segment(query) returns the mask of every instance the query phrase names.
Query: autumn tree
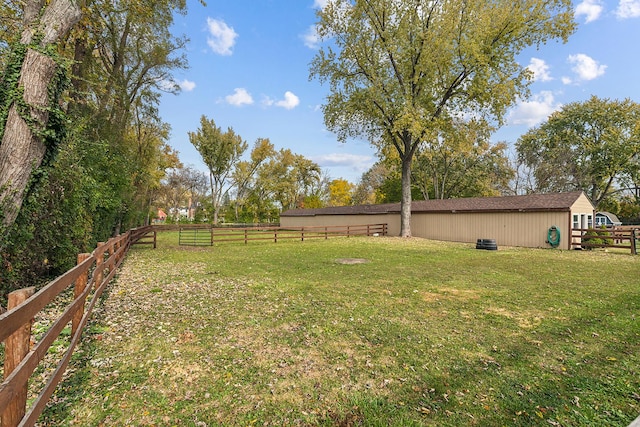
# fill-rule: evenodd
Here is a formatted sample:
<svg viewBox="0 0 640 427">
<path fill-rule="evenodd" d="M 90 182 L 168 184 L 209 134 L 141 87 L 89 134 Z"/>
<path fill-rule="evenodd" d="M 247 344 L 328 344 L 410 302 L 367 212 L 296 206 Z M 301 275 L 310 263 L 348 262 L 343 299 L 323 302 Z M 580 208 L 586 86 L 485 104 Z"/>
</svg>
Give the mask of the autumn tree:
<svg viewBox="0 0 640 427">
<path fill-rule="evenodd" d="M 276 151 L 272 143 L 266 138 L 258 138 L 255 142 L 250 154 L 250 159 L 236 162 L 231 178 L 235 192 L 234 209 L 235 220 L 239 221 L 239 211 L 247 202 L 251 190 L 255 182 L 255 176 L 258 169 L 266 160 L 275 155 Z"/>
<path fill-rule="evenodd" d="M 596 208 L 613 192 L 634 187 L 633 181 L 640 171 L 640 105 L 628 99 L 622 101 L 605 99 L 592 96 L 588 101 L 567 104 L 559 111 L 552 114 L 546 122 L 530 130 L 517 141 L 516 146 L 519 156 L 526 166 L 530 167 L 535 178 L 535 192 L 553 192 L 582 190 L 588 195 Z"/>
<path fill-rule="evenodd" d="M 289 149 L 280 149 L 270 159 L 262 164 L 257 173 L 255 188 L 260 190 L 264 197 L 275 200 L 279 206 L 283 210 L 299 207 L 305 196 L 311 192 L 315 185 L 321 178 L 321 169 L 317 164 L 301 155 L 294 153 Z"/>
<path fill-rule="evenodd" d="M 209 170 L 211 197 L 213 212 L 213 223 L 218 224 L 218 216 L 222 205 L 223 199 L 227 196 L 231 186 L 230 178 L 236 164 L 249 145 L 230 127 L 225 133 L 216 125 L 213 119 L 208 119 L 203 115 L 200 121 L 200 128 L 195 132 L 188 132 L 190 141 L 198 151 Z"/>
<path fill-rule="evenodd" d="M 410 236 L 411 194 L 411 168 L 414 155 L 423 143 L 435 140 L 443 126 L 466 115 L 500 122 L 509 106 L 518 98 L 527 97 L 531 74 L 517 62 L 517 55 L 529 46 L 538 46 L 552 39 L 566 40 L 575 28 L 570 0 L 541 0 L 509 1 L 461 0 L 424 2 L 420 0 L 330 0 L 319 13 L 318 35 L 333 42 L 318 52 L 311 65 L 311 76 L 329 84 L 330 92 L 323 107 L 325 123 L 343 142 L 351 137 L 366 137 L 375 144 L 393 147 L 400 157 L 402 174 L 401 236 Z"/>
<path fill-rule="evenodd" d="M 237 162 L 232 176 L 235 200 L 232 200 L 235 218 L 253 222 L 274 219 L 279 211 L 295 207 L 320 205 L 325 178 L 319 166 L 314 162 L 301 155 L 294 153 L 289 149 L 276 150 L 273 144 L 267 139 L 259 138 L 255 143 L 250 155 L 250 159 Z"/>
<path fill-rule="evenodd" d="M 348 181 L 341 178 L 332 180 L 329 184 L 329 192 L 330 196 L 329 203 L 330 206 L 347 206 L 352 204 L 353 198 L 353 193 L 355 189 L 355 185 Z"/>
<path fill-rule="evenodd" d="M 506 154 L 506 143 L 491 144 L 489 129 L 484 123 L 471 120 L 452 122 L 451 127 L 443 129 L 438 138 L 422 145 L 416 153 L 416 162 L 413 172 L 413 180 L 422 193 L 424 199 L 446 199 L 454 197 L 478 197 L 495 196 L 505 193 L 514 174 Z"/>
</svg>

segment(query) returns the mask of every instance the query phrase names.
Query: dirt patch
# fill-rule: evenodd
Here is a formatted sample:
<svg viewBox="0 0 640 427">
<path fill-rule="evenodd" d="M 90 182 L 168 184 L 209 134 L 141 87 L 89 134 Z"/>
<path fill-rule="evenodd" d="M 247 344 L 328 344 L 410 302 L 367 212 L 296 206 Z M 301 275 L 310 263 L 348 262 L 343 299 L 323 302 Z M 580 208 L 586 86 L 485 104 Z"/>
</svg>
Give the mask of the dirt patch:
<svg viewBox="0 0 640 427">
<path fill-rule="evenodd" d="M 336 263 L 341 264 L 351 265 L 356 264 L 364 264 L 369 262 L 369 260 L 361 258 L 340 258 L 335 260 Z"/>
</svg>

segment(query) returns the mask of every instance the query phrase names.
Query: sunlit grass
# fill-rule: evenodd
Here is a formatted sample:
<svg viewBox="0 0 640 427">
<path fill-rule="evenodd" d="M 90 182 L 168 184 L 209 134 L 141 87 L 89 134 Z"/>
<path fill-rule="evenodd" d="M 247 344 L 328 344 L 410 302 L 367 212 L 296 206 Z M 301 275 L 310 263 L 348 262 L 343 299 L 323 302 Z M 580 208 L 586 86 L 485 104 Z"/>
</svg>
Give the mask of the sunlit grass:
<svg viewBox="0 0 640 427">
<path fill-rule="evenodd" d="M 338 238 L 323 240 L 217 245 L 211 248 L 178 247 L 176 233 L 160 234 L 158 250 L 134 248 L 96 316 L 100 329 L 93 327 L 70 375 L 47 411 L 43 425 L 437 425 L 614 425 L 627 426 L 640 412 L 640 327 L 636 316 L 640 305 L 640 258 L 621 254 L 502 248 L 498 251 L 475 250 L 471 245 L 391 238 Z M 367 263 L 341 264 L 337 259 L 360 258 Z"/>
</svg>

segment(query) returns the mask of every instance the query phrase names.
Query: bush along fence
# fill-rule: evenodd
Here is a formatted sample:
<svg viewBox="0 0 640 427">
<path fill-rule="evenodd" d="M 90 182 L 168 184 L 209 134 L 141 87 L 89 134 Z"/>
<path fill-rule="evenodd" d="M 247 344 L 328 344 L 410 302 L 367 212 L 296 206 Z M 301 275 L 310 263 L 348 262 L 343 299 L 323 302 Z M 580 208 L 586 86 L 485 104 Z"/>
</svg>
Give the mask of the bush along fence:
<svg viewBox="0 0 640 427">
<path fill-rule="evenodd" d="M 572 246 L 578 249 L 585 249 L 590 250 L 594 248 L 615 248 L 628 249 L 634 255 L 638 255 L 638 246 L 640 243 L 640 226 L 616 226 L 608 228 L 592 228 L 584 229 L 576 228 L 572 229 Z"/>
<path fill-rule="evenodd" d="M 9 294 L 7 311 L 0 315 L 0 341 L 4 341 L 4 379 L 0 387 L 0 427 L 33 426 L 42 412 L 63 375 L 96 303 L 106 286 L 113 278 L 132 244 L 155 244 L 155 231 L 150 227 L 137 228 L 133 229 L 104 243 L 99 243 L 92 253 L 79 254 L 77 265 L 36 292 L 34 287 L 17 290 Z M 59 361 L 55 369 L 27 411 L 28 382 L 52 345 L 59 337 L 71 322 L 71 333 L 68 348 Z M 73 285 L 73 299 L 40 339 L 32 345 L 32 324 L 36 315 L 66 291 L 70 291 Z"/>
</svg>

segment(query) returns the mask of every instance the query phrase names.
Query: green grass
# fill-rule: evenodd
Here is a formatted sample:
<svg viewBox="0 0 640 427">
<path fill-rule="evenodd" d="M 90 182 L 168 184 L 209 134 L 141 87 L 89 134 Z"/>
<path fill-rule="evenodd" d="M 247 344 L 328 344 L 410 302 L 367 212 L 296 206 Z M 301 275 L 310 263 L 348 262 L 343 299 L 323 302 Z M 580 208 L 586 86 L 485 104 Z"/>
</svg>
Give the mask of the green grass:
<svg viewBox="0 0 640 427">
<path fill-rule="evenodd" d="M 622 254 L 505 248 L 495 251 L 475 250 L 472 245 L 392 238 L 359 238 L 220 245 L 209 248 L 177 247 L 177 233 L 159 234 L 159 249 L 134 248 L 103 302 L 68 375 L 42 419 L 42 425 L 102 425 L 213 426 L 217 425 L 422 426 L 587 425 L 626 426 L 640 414 L 640 258 Z M 350 265 L 335 262 L 342 258 L 364 258 L 368 263 Z"/>
</svg>

